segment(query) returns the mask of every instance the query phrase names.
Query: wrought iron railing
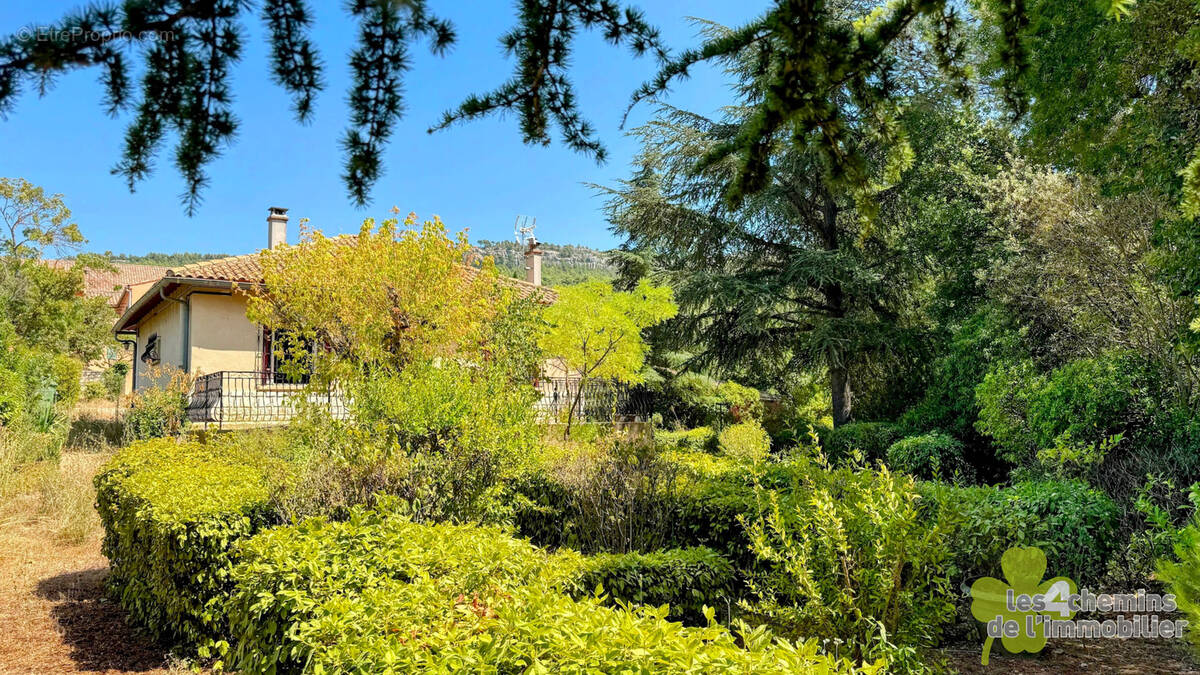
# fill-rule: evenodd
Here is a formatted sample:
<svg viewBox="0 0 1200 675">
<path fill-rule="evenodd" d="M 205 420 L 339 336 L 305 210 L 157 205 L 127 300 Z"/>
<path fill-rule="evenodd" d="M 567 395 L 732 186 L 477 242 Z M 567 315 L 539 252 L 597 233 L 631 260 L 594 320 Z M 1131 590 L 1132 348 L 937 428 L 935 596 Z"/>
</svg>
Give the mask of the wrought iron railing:
<svg viewBox="0 0 1200 675">
<path fill-rule="evenodd" d="M 632 387 L 625 384 L 608 380 L 594 379 L 585 381 L 580 395 L 580 380 L 576 378 L 543 378 L 535 382 L 535 387 L 541 395 L 534 407 L 544 421 L 564 421 L 572 407 L 576 406 L 572 416 L 577 421 L 609 422 L 623 418 L 645 419 L 652 413 L 652 402 L 650 393 L 642 387 Z"/>
<path fill-rule="evenodd" d="M 320 392 L 300 383 L 289 382 L 273 373 L 252 371 L 220 371 L 198 377 L 188 404 L 188 419 L 195 424 L 223 426 L 246 426 L 280 424 L 290 421 L 304 404 L 323 406 L 335 419 L 348 419 L 349 412 L 345 396 L 335 386 Z M 645 389 L 605 380 L 587 380 L 580 395 L 580 380 L 573 378 L 543 378 L 534 383 L 540 395 L 534 406 L 539 418 L 546 422 L 564 421 L 571 407 L 577 405 L 572 416 L 577 421 L 608 422 L 619 420 L 645 420 L 652 413 L 652 399 Z"/>
<path fill-rule="evenodd" d="M 192 423 L 207 425 L 214 424 L 221 428 L 227 425 L 248 426 L 284 423 L 291 420 L 303 405 L 310 404 L 325 407 L 335 419 L 344 419 L 349 416 L 344 396 L 334 387 L 319 392 L 301 383 L 289 382 L 287 378 L 270 372 L 244 371 L 220 371 L 197 378 L 188 404 L 188 418 Z"/>
</svg>

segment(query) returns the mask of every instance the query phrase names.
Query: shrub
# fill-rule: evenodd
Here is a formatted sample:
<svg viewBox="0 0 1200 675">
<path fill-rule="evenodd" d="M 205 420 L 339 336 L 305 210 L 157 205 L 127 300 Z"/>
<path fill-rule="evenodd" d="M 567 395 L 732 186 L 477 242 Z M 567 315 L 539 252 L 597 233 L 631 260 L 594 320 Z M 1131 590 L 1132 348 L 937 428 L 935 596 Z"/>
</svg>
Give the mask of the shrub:
<svg viewBox="0 0 1200 675">
<path fill-rule="evenodd" d="M 252 534 L 273 521 L 269 500 L 272 487 L 280 478 L 271 472 L 275 465 L 269 458 L 240 453 L 233 448 L 157 440 L 134 443 L 110 459 L 95 476 L 97 507 L 104 530 L 103 551 L 110 561 L 110 582 L 130 616 L 158 636 L 201 646 L 201 655 L 208 655 L 207 646 L 219 643 L 225 628 L 221 603 L 230 586 L 234 542 Z"/>
<path fill-rule="evenodd" d="M 571 443 L 561 449 L 563 454 L 552 462 L 549 471 L 554 481 L 564 487 L 570 519 L 557 525 L 568 530 L 566 544 L 582 551 L 620 553 L 658 549 L 664 546 L 674 526 L 672 505 L 678 485 L 678 466 L 661 455 L 652 444 L 608 436 L 589 444 Z"/>
<path fill-rule="evenodd" d="M 1000 556 L 1013 545 L 1038 546 L 1046 553 L 1049 573 L 1068 576 L 1081 584 L 1097 579 L 1105 572 L 1105 564 L 1117 543 L 1116 528 L 1119 509 L 1107 496 L 1080 481 L 1030 481 L 1008 488 L 984 487 L 956 487 L 938 483 L 924 483 L 919 487 L 934 518 L 957 524 L 948 537 L 952 576 L 968 580 L 981 576 L 1001 576 Z"/>
<path fill-rule="evenodd" d="M 719 625 L 691 629 L 664 620 L 665 610 L 608 608 L 592 597 L 573 599 L 560 591 L 581 566 L 578 554 L 550 555 L 494 529 L 447 525 L 417 525 L 397 517 L 361 511 L 342 524 L 313 519 L 294 526 L 267 531 L 241 545 L 242 559 L 234 573 L 238 585 L 229 602 L 235 641 L 233 665 L 248 672 L 414 672 L 450 670 L 481 672 L 805 672 L 827 666 L 833 672 L 850 671 L 850 665 L 818 656 L 816 643 L 776 644 L 763 628 L 739 640 Z"/>
<path fill-rule="evenodd" d="M 145 388 L 131 395 L 124 415 L 125 435 L 127 441 L 144 440 L 178 435 L 187 426 L 187 406 L 192 387 L 192 378 L 182 371 L 160 369 L 150 375 L 161 380 L 161 385 Z"/>
<path fill-rule="evenodd" d="M 760 394 L 757 390 L 731 381 L 726 381 L 719 384 L 717 392 L 719 397 L 728 408 L 728 413 L 731 420 L 736 423 L 763 420 L 764 408 Z"/>
<path fill-rule="evenodd" d="M 1191 523 L 1176 534 L 1174 547 L 1175 560 L 1162 559 L 1158 565 L 1158 577 L 1167 584 L 1170 593 L 1175 595 L 1177 607 L 1188 616 L 1191 626 L 1200 625 L 1200 517 L 1199 512 L 1194 513 Z M 1200 647 L 1200 633 L 1195 630 L 1187 630 L 1187 636 L 1194 645 Z M 1192 499 L 1193 505 L 1200 505 L 1197 493 L 1193 490 Z"/>
<path fill-rule="evenodd" d="M 662 450 L 694 451 L 711 452 L 717 449 L 717 434 L 711 427 L 698 427 L 693 429 L 673 431 L 655 429 L 654 434 L 655 444 Z"/>
<path fill-rule="evenodd" d="M 744 461 L 753 462 L 760 462 L 766 459 L 770 451 L 771 439 L 760 423 L 753 420 L 732 425 L 721 431 L 718 437 L 718 446 L 721 453 L 727 456 Z"/>
<path fill-rule="evenodd" d="M 1118 352 L 1095 358 L 1076 359 L 1047 374 L 1037 373 L 1030 361 L 1002 363 L 990 371 L 977 388 L 976 395 L 980 410 L 976 429 L 994 439 L 1002 458 L 1017 465 L 1033 465 L 1038 450 L 1082 445 L 1097 447 L 1106 439 L 1120 433 L 1134 431 L 1142 426 L 1146 414 L 1141 393 L 1144 386 L 1135 360 Z"/>
<path fill-rule="evenodd" d="M 699 625 L 705 624 L 703 607 L 725 608 L 727 618 L 737 590 L 735 570 L 729 561 L 711 549 L 698 547 L 667 550 L 653 553 L 603 554 L 586 559 L 573 582 L 579 593 L 590 594 L 599 586 L 613 600 L 657 607 L 666 604 L 670 606 L 669 618 Z"/>
<path fill-rule="evenodd" d="M 796 636 L 847 640 L 854 656 L 868 658 L 873 654 L 933 645 L 954 610 L 945 566 L 949 552 L 944 539 L 950 528 L 944 521 L 931 523 L 918 508 L 919 498 L 910 477 L 889 472 L 885 466 L 875 471 L 848 466 L 830 470 L 822 461 L 801 457 L 793 463 L 793 483 L 787 492 L 758 487 L 755 511 L 744 517 L 753 551 L 762 562 L 761 571 L 751 575 L 749 584 L 755 600 L 746 607 Z"/>
<path fill-rule="evenodd" d="M 867 462 L 872 464 L 885 458 L 889 447 L 902 437 L 898 426 L 887 422 L 851 422 L 826 431 L 820 438 L 822 448 L 831 460 L 838 461 L 850 457 L 855 450 L 861 451 Z"/>
<path fill-rule="evenodd" d="M 966 477 L 970 471 L 970 466 L 965 462 L 963 446 L 957 439 L 939 432 L 931 432 L 923 435 L 907 437 L 896 442 L 887 450 L 887 462 L 892 469 L 905 472 L 924 479 L 952 479 L 956 476 Z"/>
<path fill-rule="evenodd" d="M 378 373 L 354 383 L 351 395 L 355 433 L 381 451 L 383 457 L 366 457 L 373 462 L 392 463 L 404 477 L 392 493 L 408 501 L 417 520 L 488 518 L 499 505 L 499 484 L 507 477 L 517 475 L 534 453 L 538 434 L 532 404 L 536 394 L 531 386 L 515 386 L 497 369 L 472 367 L 451 362 L 414 363 L 396 374 Z"/>
</svg>

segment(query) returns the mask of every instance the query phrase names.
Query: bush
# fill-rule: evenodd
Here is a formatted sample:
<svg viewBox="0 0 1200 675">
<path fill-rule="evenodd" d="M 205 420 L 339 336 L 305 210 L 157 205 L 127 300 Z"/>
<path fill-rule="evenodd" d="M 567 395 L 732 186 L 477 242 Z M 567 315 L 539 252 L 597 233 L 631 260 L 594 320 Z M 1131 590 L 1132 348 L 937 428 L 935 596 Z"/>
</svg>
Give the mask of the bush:
<svg viewBox="0 0 1200 675">
<path fill-rule="evenodd" d="M 192 388 L 192 378 L 182 371 L 161 369 L 157 372 L 152 372 L 151 377 L 161 378 L 161 385 L 144 388 L 130 396 L 123 420 L 126 440 L 130 441 L 163 438 L 180 434 L 187 425 L 187 407 Z"/>
<path fill-rule="evenodd" d="M 1176 560 L 1161 560 L 1158 565 L 1158 578 L 1168 585 L 1169 592 L 1175 595 L 1177 606 L 1187 617 L 1191 626 L 1200 625 L 1200 515 L 1194 514 L 1190 524 L 1178 532 L 1175 538 L 1174 552 Z M 1187 637 L 1195 645 L 1200 647 L 1200 632 L 1193 629 L 1187 631 Z M 1193 504 L 1198 504 L 1197 494 L 1193 490 L 1192 497 Z"/>
<path fill-rule="evenodd" d="M 851 671 L 850 665 L 818 656 L 816 643 L 778 644 L 761 628 L 740 640 L 718 625 L 690 629 L 664 620 L 665 610 L 608 608 L 593 598 L 572 599 L 562 592 L 580 568 L 581 558 L 574 554 L 550 555 L 494 529 L 447 525 L 418 525 L 395 516 L 359 511 L 343 524 L 314 519 L 294 526 L 267 531 L 241 545 L 241 561 L 234 573 L 237 584 L 228 604 L 234 629 L 233 666 L 249 672 L 416 672 L 451 670 L 482 672 L 805 672 L 826 666 L 835 671 Z"/>
<path fill-rule="evenodd" d="M 656 607 L 666 604 L 670 606 L 669 618 L 695 625 L 705 625 L 703 607 L 725 609 L 726 618 L 737 593 L 735 570 L 729 561 L 711 549 L 697 548 L 673 549 L 652 553 L 604 554 L 588 558 L 582 565 L 580 574 L 573 581 L 578 593 L 590 594 L 599 586 L 613 600 Z"/>
<path fill-rule="evenodd" d="M 953 479 L 957 476 L 968 477 L 970 466 L 965 462 L 963 446 L 957 439 L 939 432 L 933 432 L 922 435 L 907 437 L 893 444 L 887 451 L 887 462 L 892 469 L 905 472 L 924 479 Z"/>
<path fill-rule="evenodd" d="M 1115 434 L 1133 432 L 1144 424 L 1146 413 L 1141 393 L 1144 386 L 1135 360 L 1118 352 L 1097 358 L 1077 359 L 1047 374 L 1038 373 L 1030 361 L 1004 363 L 992 369 L 977 388 L 976 395 L 980 410 L 977 429 L 994 439 L 1002 458 L 1019 466 L 1034 465 L 1038 450 L 1082 445 L 1096 447 Z"/>
<path fill-rule="evenodd" d="M 847 641 L 855 657 L 865 658 L 906 648 L 908 658 L 917 659 L 914 648 L 933 646 L 954 609 L 946 568 L 949 551 L 944 538 L 951 528 L 946 522 L 930 522 L 918 508 L 919 498 L 910 477 L 889 472 L 885 467 L 875 471 L 849 466 L 829 470 L 821 461 L 799 456 L 792 466 L 793 483 L 787 491 L 757 488 L 755 510 L 745 517 L 752 549 L 762 563 L 760 572 L 751 575 L 750 586 L 756 600 L 747 607 L 793 635 Z"/>
<path fill-rule="evenodd" d="M 851 422 L 826 431 L 820 438 L 822 447 L 832 461 L 839 461 L 850 457 L 855 450 L 861 451 L 867 463 L 871 464 L 886 458 L 888 448 L 903 435 L 897 425 L 885 422 Z"/>
<path fill-rule="evenodd" d="M 221 603 L 231 587 L 229 575 L 233 565 L 233 543 L 274 522 L 270 502 L 272 486 L 280 481 L 271 471 L 276 465 L 269 458 L 239 452 L 234 448 L 156 440 L 134 443 L 110 459 L 95 476 L 97 507 L 105 532 L 102 550 L 110 562 L 110 582 L 129 615 L 157 636 L 201 646 L 202 655 L 226 633 Z"/>
<path fill-rule="evenodd" d="M 497 369 L 472 367 L 451 362 L 411 364 L 398 374 L 379 373 L 355 382 L 350 396 L 356 437 L 379 449 L 383 456 L 364 457 L 372 462 L 390 464 L 403 479 L 392 492 L 410 503 L 415 518 L 422 521 L 452 518 L 463 520 L 499 517 L 495 511 L 505 506 L 498 501 L 500 482 L 519 473 L 534 454 L 538 435 L 532 404 L 537 395 L 531 386 L 515 386 Z"/>
<path fill-rule="evenodd" d="M 674 526 L 672 506 L 679 485 L 677 465 L 663 457 L 652 444 L 608 436 L 589 444 L 573 443 L 558 449 L 562 454 L 551 462 L 548 470 L 554 481 L 563 487 L 567 499 L 565 512 L 570 517 L 555 524 L 567 531 L 566 544 L 581 551 L 618 553 L 653 550 L 664 547 Z"/>
<path fill-rule="evenodd" d="M 714 452 L 717 448 L 717 434 L 711 427 L 698 427 L 693 429 L 674 431 L 655 429 L 654 434 L 654 442 L 661 450 L 670 450 L 704 452 Z"/>
<path fill-rule="evenodd" d="M 721 431 L 718 437 L 718 447 L 721 453 L 727 456 L 747 462 L 760 462 L 766 459 L 770 451 L 771 439 L 759 422 L 753 420 L 732 425 Z"/>
<path fill-rule="evenodd" d="M 1068 576 L 1081 585 L 1098 579 L 1105 573 L 1105 565 L 1118 541 L 1116 530 L 1119 509 L 1107 496 L 1080 481 L 1033 481 L 1018 484 L 1011 488 L 981 487 L 956 487 L 938 483 L 924 483 L 919 488 L 927 503 L 930 517 L 957 524 L 947 539 L 951 553 L 951 572 L 954 578 L 968 580 L 982 576 L 1001 577 L 1000 556 L 1013 545 L 1038 546 L 1047 555 L 1049 574 Z"/>
<path fill-rule="evenodd" d="M 731 381 L 726 381 L 719 384 L 717 392 L 719 397 L 728 408 L 729 417 L 734 423 L 738 423 L 763 420 L 764 408 L 760 394 L 757 390 Z"/>
</svg>

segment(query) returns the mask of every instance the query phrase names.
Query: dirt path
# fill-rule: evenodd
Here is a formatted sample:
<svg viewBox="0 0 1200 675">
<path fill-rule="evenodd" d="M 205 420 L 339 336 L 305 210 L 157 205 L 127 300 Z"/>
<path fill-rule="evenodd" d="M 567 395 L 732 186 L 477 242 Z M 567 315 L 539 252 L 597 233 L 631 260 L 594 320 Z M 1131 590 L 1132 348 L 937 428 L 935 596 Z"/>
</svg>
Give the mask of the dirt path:
<svg viewBox="0 0 1200 675">
<path fill-rule="evenodd" d="M 77 543 L 62 542 L 62 525 L 44 503 L 55 496 L 45 494 L 45 487 L 39 492 L 15 496 L 0 504 L 0 674 L 105 673 L 183 673 L 186 669 L 170 666 L 165 650 L 126 624 L 123 612 L 105 596 L 103 585 L 108 563 L 100 553 L 98 527 L 94 522 L 75 526 L 86 533 Z M 75 484 L 86 479 L 97 463 L 97 457 L 67 454 L 63 459 L 62 472 L 69 476 L 76 471 Z"/>
</svg>

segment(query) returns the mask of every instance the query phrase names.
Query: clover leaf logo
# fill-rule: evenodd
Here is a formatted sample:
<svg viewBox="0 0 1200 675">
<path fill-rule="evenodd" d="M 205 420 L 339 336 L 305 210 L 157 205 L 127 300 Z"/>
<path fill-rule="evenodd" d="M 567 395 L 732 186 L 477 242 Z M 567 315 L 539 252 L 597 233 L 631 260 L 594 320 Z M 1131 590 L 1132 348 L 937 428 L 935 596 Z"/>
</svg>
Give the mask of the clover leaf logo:
<svg viewBox="0 0 1200 675">
<path fill-rule="evenodd" d="M 1068 598 L 1077 592 L 1077 585 L 1067 577 L 1056 577 L 1043 583 L 1042 578 L 1046 570 L 1046 556 L 1038 547 L 1011 547 L 1002 555 L 1001 565 L 1006 582 L 992 577 L 984 577 L 975 581 L 971 588 L 972 601 L 971 612 L 976 619 L 988 624 L 988 635 L 983 647 L 981 663 L 987 666 L 991 647 L 996 636 L 1001 636 L 1004 648 L 1011 653 L 1029 652 L 1034 653 L 1041 651 L 1047 642 L 1046 629 L 1050 618 L 1071 619 L 1075 612 L 1070 609 Z"/>
</svg>

